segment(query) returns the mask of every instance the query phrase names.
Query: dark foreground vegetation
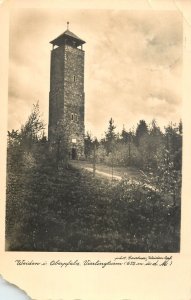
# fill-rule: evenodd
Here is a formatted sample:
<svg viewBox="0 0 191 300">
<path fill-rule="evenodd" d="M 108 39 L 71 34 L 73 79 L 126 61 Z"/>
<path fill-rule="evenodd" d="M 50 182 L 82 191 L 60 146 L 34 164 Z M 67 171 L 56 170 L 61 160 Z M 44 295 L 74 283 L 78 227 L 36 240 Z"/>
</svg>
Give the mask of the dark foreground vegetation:
<svg viewBox="0 0 191 300">
<path fill-rule="evenodd" d="M 156 167 L 156 172 L 147 173 L 147 185 L 142 182 L 136 183 L 131 182 L 126 178 L 118 182 L 113 182 L 94 177 L 85 171 L 77 170 L 62 158 L 56 155 L 58 149 L 54 152 L 50 149 L 43 133 L 43 124 L 39 118 L 38 106 L 35 106 L 26 124 L 18 131 L 8 132 L 7 190 L 6 215 L 6 234 L 7 250 L 12 251 L 70 251 L 145 252 L 178 252 L 180 245 L 180 211 L 181 175 L 180 166 L 174 166 L 173 158 L 170 154 L 170 135 L 168 139 L 168 149 L 164 149 L 163 159 Z M 177 139 L 181 136 L 177 134 Z"/>
</svg>

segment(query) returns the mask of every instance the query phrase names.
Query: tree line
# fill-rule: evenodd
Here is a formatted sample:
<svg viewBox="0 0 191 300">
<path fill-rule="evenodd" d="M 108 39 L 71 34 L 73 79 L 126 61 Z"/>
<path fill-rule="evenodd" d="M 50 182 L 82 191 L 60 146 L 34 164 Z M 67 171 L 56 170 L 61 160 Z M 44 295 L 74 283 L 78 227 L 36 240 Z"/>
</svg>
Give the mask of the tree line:
<svg viewBox="0 0 191 300">
<path fill-rule="evenodd" d="M 179 247 L 181 179 L 182 145 L 182 123 L 177 125 L 169 124 L 162 133 L 155 120 L 149 127 L 143 119 L 138 124 L 136 130 L 124 130 L 117 134 L 113 119 L 110 119 L 104 138 L 99 141 L 92 138 L 90 134 L 85 135 L 85 156 L 88 161 L 105 164 L 140 169 L 145 176 L 147 185 L 142 182 L 137 183 L 129 182 L 128 177 L 114 184 L 106 180 L 92 177 L 84 171 L 68 167 L 68 159 L 64 160 L 60 153 L 59 142 L 55 144 L 55 152 L 50 148 L 44 131 L 45 125 L 41 117 L 38 102 L 33 109 L 25 124 L 18 130 L 8 131 L 7 165 L 6 233 L 7 249 L 14 250 L 67 251 L 177 251 Z M 148 183 L 154 188 L 150 189 Z"/>
<path fill-rule="evenodd" d="M 159 164 L 161 158 L 168 156 L 168 162 L 173 163 L 175 170 L 181 170 L 182 156 L 182 122 L 180 121 L 178 125 L 170 122 L 168 126 L 164 127 L 164 133 L 157 124 L 156 120 L 153 120 L 149 127 L 145 120 L 140 120 L 137 126 L 136 130 L 132 129 L 128 130 L 123 129 L 121 133 L 117 133 L 112 117 L 109 121 L 109 125 L 104 137 L 99 141 L 95 138 L 93 139 L 90 133 L 87 132 L 85 138 L 85 156 L 87 160 L 91 160 L 93 153 L 95 147 L 96 149 L 96 153 L 97 161 L 105 163 L 109 165 L 113 164 L 117 166 L 131 166 L 139 168 L 146 171 L 155 170 Z"/>
</svg>

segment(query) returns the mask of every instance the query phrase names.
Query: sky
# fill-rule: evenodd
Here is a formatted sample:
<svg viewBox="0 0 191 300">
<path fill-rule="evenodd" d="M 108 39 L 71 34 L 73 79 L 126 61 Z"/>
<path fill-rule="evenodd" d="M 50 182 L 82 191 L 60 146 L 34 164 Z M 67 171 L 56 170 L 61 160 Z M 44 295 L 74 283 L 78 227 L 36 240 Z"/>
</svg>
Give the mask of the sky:
<svg viewBox="0 0 191 300">
<path fill-rule="evenodd" d="M 70 21 L 70 30 L 86 42 L 84 46 L 85 54 L 85 131 L 99 138 L 103 136 L 108 127 L 109 119 L 112 117 L 116 126 L 116 131 L 120 132 L 124 126 L 127 130 L 136 126 L 140 119 L 144 119 L 149 124 L 154 118 L 162 128 L 170 122 L 178 123 L 181 118 L 182 90 L 182 18 L 179 12 L 171 11 L 140 11 L 118 10 L 95 10 L 19 9 L 14 8 L 11 13 L 10 22 L 9 51 L 9 81 L 8 130 L 19 129 L 21 125 L 25 123 L 32 109 L 32 105 L 39 101 L 40 109 L 43 119 L 48 127 L 48 114 L 50 79 L 50 56 L 51 46 L 49 42 L 65 31 L 67 21 Z"/>
</svg>

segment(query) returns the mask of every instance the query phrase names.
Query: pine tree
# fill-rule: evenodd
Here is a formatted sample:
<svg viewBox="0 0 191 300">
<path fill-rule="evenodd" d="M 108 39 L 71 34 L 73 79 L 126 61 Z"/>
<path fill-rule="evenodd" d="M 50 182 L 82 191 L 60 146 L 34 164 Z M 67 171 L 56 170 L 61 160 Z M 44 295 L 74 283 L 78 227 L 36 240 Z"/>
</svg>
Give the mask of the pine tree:
<svg viewBox="0 0 191 300">
<path fill-rule="evenodd" d="M 135 140 L 137 145 L 139 145 L 141 138 L 148 134 L 148 127 L 145 121 L 144 120 L 140 120 L 137 126 Z"/>
<path fill-rule="evenodd" d="M 111 153 L 113 151 L 116 138 L 116 135 L 115 130 L 116 126 L 114 124 L 114 120 L 112 118 L 109 120 L 109 124 L 107 132 L 105 134 L 105 144 L 107 152 L 107 154 Z"/>
</svg>

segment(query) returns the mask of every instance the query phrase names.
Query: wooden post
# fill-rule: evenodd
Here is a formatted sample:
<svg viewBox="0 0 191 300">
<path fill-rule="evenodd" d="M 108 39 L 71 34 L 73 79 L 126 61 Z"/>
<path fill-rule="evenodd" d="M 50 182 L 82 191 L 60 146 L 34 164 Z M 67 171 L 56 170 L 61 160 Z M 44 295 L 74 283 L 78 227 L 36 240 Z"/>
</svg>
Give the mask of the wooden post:
<svg viewBox="0 0 191 300">
<path fill-rule="evenodd" d="M 111 153 L 112 165 L 111 172 L 112 178 L 112 182 L 113 180 L 113 141 L 112 139 L 111 146 Z"/>
<path fill-rule="evenodd" d="M 94 140 L 94 143 L 93 156 L 93 176 L 95 179 L 96 167 L 96 144 Z"/>
<path fill-rule="evenodd" d="M 112 152 L 112 182 L 113 180 L 113 150 Z"/>
<path fill-rule="evenodd" d="M 129 134 L 128 140 L 128 144 L 129 156 L 129 167 L 131 164 L 131 131 Z"/>
</svg>

